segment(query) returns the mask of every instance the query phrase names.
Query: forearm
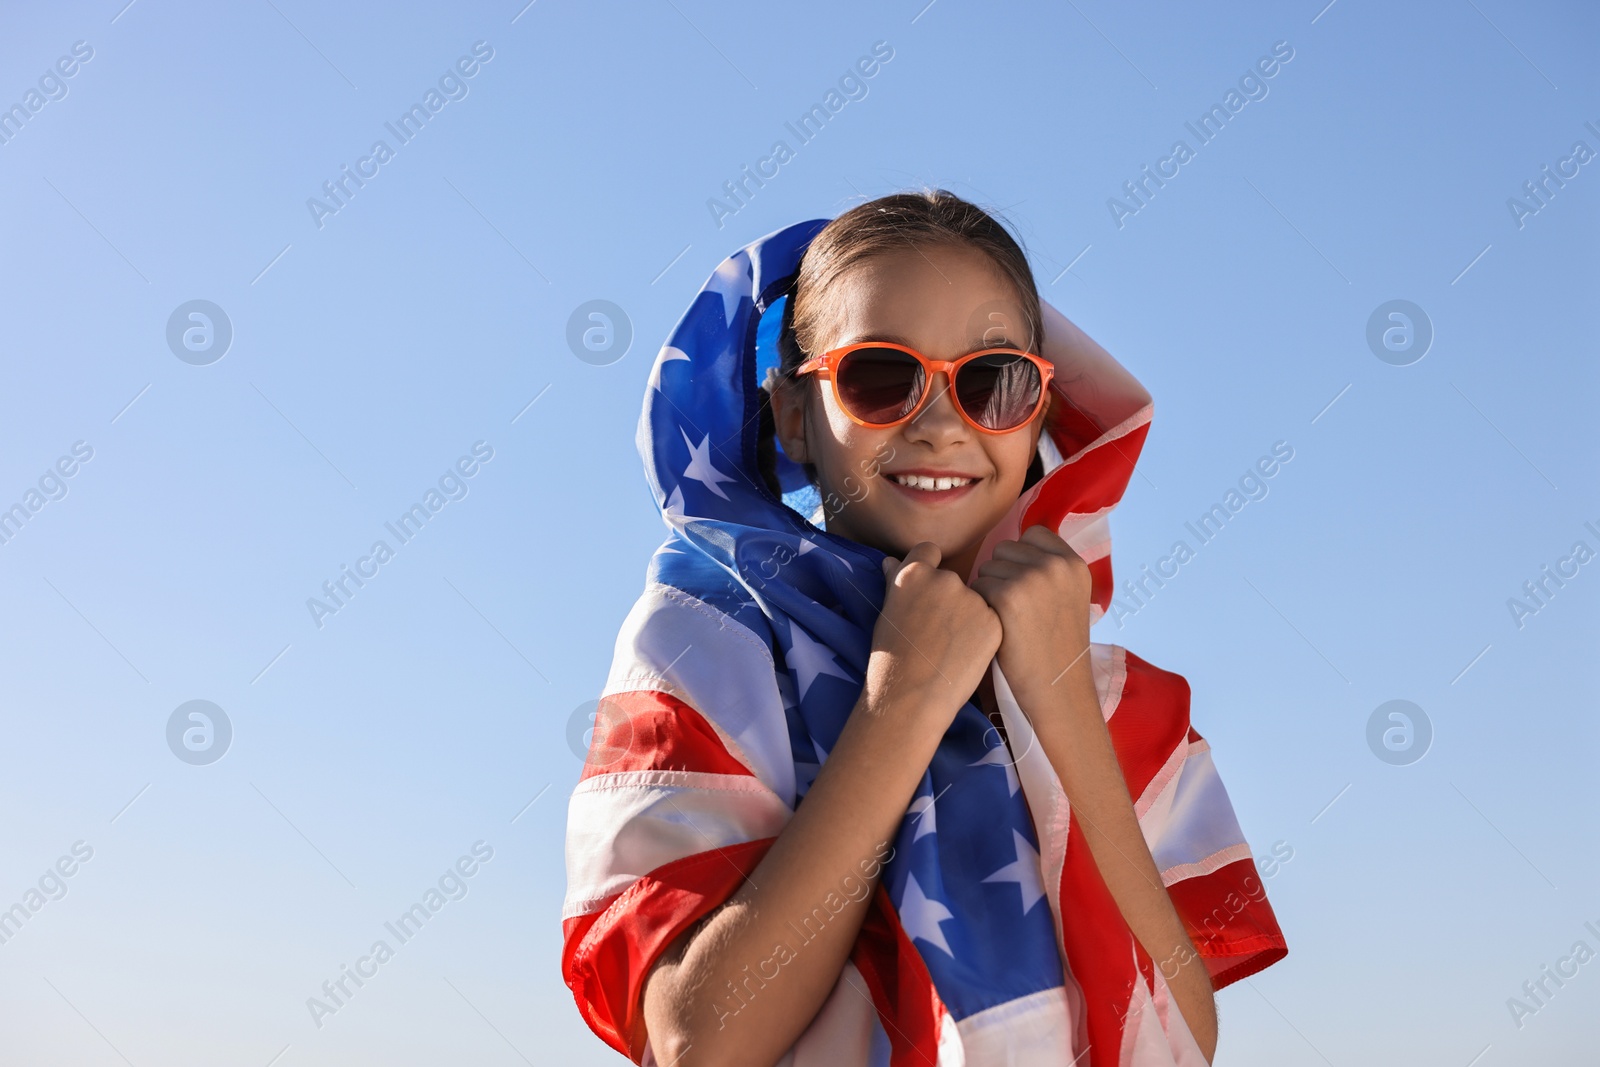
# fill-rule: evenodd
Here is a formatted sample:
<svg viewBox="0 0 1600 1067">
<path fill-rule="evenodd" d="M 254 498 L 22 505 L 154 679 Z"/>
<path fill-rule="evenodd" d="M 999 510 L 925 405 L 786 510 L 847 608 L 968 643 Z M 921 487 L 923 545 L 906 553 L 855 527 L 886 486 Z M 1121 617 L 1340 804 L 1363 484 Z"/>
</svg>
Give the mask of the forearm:
<svg viewBox="0 0 1600 1067">
<path fill-rule="evenodd" d="M 1209 976 L 1179 918 L 1145 840 L 1098 701 L 1085 659 L 1046 693 L 1018 699 L 1027 709 L 1041 747 L 1055 770 L 1101 874 L 1128 925 L 1166 979 L 1186 1023 L 1208 1061 L 1213 1058 L 1216 1042 L 1216 1008 Z"/>
<path fill-rule="evenodd" d="M 938 735 L 930 729 L 915 729 L 908 713 L 866 690 L 804 800 L 749 878 L 688 942 L 679 960 L 668 960 L 652 974 L 646 989 L 644 1016 L 658 1060 L 680 1067 L 723 1063 L 769 1064 L 778 1060 L 810 1022 L 838 980 L 864 918 L 883 863 L 892 856 L 892 840 L 918 782 L 932 758 Z"/>
</svg>

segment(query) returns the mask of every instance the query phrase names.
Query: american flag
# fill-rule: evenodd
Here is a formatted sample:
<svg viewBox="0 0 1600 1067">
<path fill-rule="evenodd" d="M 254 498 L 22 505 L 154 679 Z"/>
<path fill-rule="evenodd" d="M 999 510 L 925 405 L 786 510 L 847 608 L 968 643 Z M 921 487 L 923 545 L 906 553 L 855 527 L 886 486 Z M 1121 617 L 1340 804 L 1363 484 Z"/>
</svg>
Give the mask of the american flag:
<svg viewBox="0 0 1600 1067">
<path fill-rule="evenodd" d="M 568 804 L 562 971 L 584 1020 L 601 1039 L 642 1065 L 657 1062 L 647 1040 L 640 1051 L 643 982 L 656 958 L 683 931 L 730 897 L 762 858 L 806 794 L 859 696 L 885 587 L 878 551 L 813 526 L 793 505 L 805 487 L 802 469 L 779 454 L 780 500 L 756 471 L 758 373 L 774 360 L 771 339 L 802 254 L 826 218 L 785 227 L 739 250 L 716 267 L 661 350 L 650 374 L 636 441 L 669 535 L 651 558 L 643 591 L 620 627 L 585 766 Z M 996 663 L 990 666 L 1009 748 L 974 703 L 957 713 L 902 820 L 849 960 L 821 1009 L 780 1063 L 784 1067 L 967 1067 L 1076 1064 L 1123 1067 L 1206 1063 L 1167 988 L 1177 963 L 1151 959 L 1130 931 L 1100 875 L 1064 792 Z M 1190 724 L 1188 682 L 1113 644 L 1092 643 L 1090 659 L 1105 718 L 1143 833 L 1173 902 L 1217 989 L 1282 959 L 1288 950 L 1206 740 Z M 1040 441 L 1045 477 L 1025 492 L 979 552 L 1037 522 L 1052 527 L 1091 564 L 1093 620 L 1105 614 L 1113 592 L 1107 515 L 1121 499 L 1148 431 L 1152 399 L 1135 378 L 1047 303 L 1043 355 L 1054 362 L 1072 415 Z"/>
</svg>

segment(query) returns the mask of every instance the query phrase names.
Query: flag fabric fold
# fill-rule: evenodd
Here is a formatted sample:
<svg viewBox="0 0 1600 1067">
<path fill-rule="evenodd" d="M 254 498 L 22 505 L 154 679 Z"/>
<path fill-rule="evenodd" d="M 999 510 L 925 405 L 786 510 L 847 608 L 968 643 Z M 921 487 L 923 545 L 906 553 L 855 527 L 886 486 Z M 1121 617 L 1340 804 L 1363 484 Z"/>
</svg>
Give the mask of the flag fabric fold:
<svg viewBox="0 0 1600 1067">
<path fill-rule="evenodd" d="M 660 952 L 738 890 L 797 809 L 861 693 L 872 632 L 885 592 L 880 551 L 822 530 L 786 500 L 801 498 L 805 474 L 779 451 L 780 500 L 763 483 L 756 464 L 758 371 L 805 248 L 828 219 L 785 227 L 735 252 L 713 271 L 660 352 L 650 374 L 636 441 L 669 534 L 650 561 L 643 591 L 619 630 L 582 776 L 568 802 L 562 972 L 583 1018 L 600 1038 L 641 1065 L 656 1062 L 642 1018 L 642 986 Z M 1061 785 L 996 663 L 990 665 L 1006 740 L 971 702 L 952 721 L 891 843 L 795 926 L 787 951 L 796 952 L 852 899 L 872 898 L 847 964 L 822 1008 L 779 1064 L 783 1067 L 1026 1067 L 1071 1063 L 1100 1067 L 1202 1067 L 1204 1060 L 1166 985 L 1184 961 L 1151 959 L 1126 925 L 1090 854 Z M 1108 732 L 1161 878 L 1217 989 L 1278 961 L 1288 950 L 1207 743 L 1190 722 L 1188 682 L 1116 645 L 1092 643 L 1090 659 Z M 1046 302 L 1042 354 L 1053 362 L 1069 416 L 1039 443 L 1044 472 L 984 541 L 977 562 L 1036 522 L 1056 530 L 1090 564 L 1092 622 L 1110 607 L 1112 580 L 1108 516 L 1125 492 L 1150 424 L 1152 401 L 1137 379 Z M 734 1018 L 789 958 L 777 952 L 707 1011 Z"/>
</svg>

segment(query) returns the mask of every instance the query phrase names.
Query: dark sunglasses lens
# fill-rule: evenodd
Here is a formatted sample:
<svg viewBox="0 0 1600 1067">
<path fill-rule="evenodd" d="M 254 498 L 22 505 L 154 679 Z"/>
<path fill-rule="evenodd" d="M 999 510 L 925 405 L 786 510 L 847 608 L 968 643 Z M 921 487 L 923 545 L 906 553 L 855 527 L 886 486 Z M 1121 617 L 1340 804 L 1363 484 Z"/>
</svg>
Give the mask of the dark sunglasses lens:
<svg viewBox="0 0 1600 1067">
<path fill-rule="evenodd" d="M 841 404 L 855 417 L 867 423 L 887 424 L 903 417 L 915 407 L 926 383 L 922 365 L 909 355 L 894 349 L 865 348 L 853 351 L 844 358 L 834 374 Z"/>
<path fill-rule="evenodd" d="M 1038 404 L 1041 388 L 1041 376 L 1038 368 L 1032 361 L 1014 354 L 998 354 L 981 356 L 963 365 L 957 374 L 956 395 L 962 407 L 974 421 L 989 430 L 1007 430 L 1017 428 L 1027 420 Z"/>
</svg>

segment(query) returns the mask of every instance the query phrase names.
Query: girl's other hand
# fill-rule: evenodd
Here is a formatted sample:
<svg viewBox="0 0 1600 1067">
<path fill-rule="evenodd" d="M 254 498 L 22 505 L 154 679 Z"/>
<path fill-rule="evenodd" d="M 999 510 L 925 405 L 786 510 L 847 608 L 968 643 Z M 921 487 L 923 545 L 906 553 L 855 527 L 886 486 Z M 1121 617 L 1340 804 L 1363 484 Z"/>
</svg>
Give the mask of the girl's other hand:
<svg viewBox="0 0 1600 1067">
<path fill-rule="evenodd" d="M 1091 678 L 1087 650 L 1089 643 L 1089 608 L 1093 582 L 1086 561 L 1052 529 L 1038 524 L 1026 528 L 1019 539 L 998 541 L 991 558 L 980 565 L 970 587 L 996 612 L 1004 631 L 998 655 L 1002 671 L 1020 701 L 1026 693 L 1044 693 L 1059 681 Z"/>
<path fill-rule="evenodd" d="M 874 630 L 866 684 L 912 714 L 930 716 L 942 732 L 972 695 L 1002 643 L 1001 620 L 987 602 L 954 572 L 940 568 L 941 551 L 933 541 L 922 541 L 909 550 L 902 561 L 888 556 L 882 563 L 887 584 L 884 605 Z"/>
</svg>

